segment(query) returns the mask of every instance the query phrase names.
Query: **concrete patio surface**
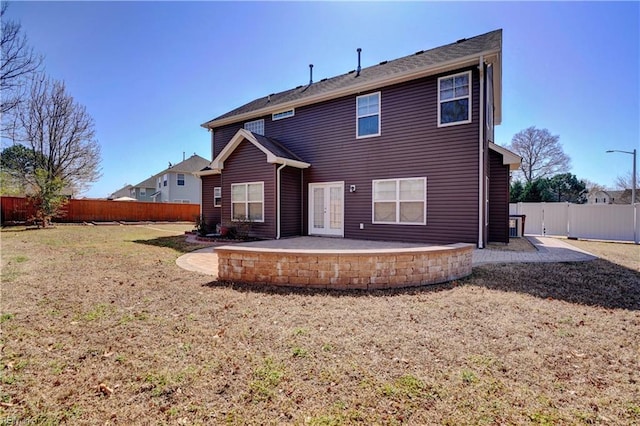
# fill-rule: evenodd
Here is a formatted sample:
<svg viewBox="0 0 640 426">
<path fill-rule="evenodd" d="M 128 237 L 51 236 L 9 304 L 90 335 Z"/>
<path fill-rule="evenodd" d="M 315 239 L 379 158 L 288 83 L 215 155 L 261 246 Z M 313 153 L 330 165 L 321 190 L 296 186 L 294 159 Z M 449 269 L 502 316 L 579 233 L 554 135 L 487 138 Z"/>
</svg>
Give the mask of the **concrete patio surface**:
<svg viewBox="0 0 640 426">
<path fill-rule="evenodd" d="M 569 244 L 557 238 L 538 236 L 525 236 L 536 248 L 535 252 L 506 251 L 490 249 L 475 249 L 473 253 L 473 266 L 491 263 L 526 263 L 549 262 L 573 262 L 594 260 L 598 257 Z M 275 250 L 284 249 L 304 249 L 343 251 L 354 250 L 387 250 L 402 249 L 425 246 L 420 244 L 393 242 L 383 242 L 334 238 L 312 237 L 298 237 L 292 238 L 251 242 L 238 244 L 255 247 L 270 248 Z M 187 270 L 204 274 L 214 277 L 218 277 L 218 261 L 214 246 L 182 255 L 176 261 L 177 265 Z M 225 245 L 219 243 L 215 246 Z"/>
</svg>

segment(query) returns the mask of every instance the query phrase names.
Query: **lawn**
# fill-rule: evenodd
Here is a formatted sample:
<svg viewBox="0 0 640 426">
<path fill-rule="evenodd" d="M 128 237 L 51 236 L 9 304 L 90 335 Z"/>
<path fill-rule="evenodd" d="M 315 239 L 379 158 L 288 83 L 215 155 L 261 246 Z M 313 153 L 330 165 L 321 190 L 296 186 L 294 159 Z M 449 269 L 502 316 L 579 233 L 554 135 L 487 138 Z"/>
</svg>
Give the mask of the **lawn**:
<svg viewBox="0 0 640 426">
<path fill-rule="evenodd" d="M 1 308 L 2 346 L 0 424 L 287 424 L 310 425 L 374 424 L 639 424 L 640 418 L 640 274 L 633 263 L 640 255 L 639 246 L 610 244 L 596 253 L 605 259 L 584 263 L 487 265 L 475 269 L 471 277 L 453 283 L 411 290 L 364 292 L 299 291 L 212 282 L 209 277 L 177 268 L 175 258 L 196 247 L 184 243 L 184 226 L 68 226 L 36 231 L 7 228 L 2 230 L 2 291 Z"/>
</svg>

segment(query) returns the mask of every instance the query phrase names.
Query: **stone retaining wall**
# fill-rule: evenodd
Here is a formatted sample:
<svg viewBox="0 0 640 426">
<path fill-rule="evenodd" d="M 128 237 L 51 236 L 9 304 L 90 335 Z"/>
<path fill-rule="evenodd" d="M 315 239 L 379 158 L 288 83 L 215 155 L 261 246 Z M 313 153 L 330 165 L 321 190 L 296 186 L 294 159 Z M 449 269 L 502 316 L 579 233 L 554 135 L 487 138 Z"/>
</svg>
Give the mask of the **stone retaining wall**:
<svg viewBox="0 0 640 426">
<path fill-rule="evenodd" d="M 452 244 L 454 245 L 413 248 L 358 250 L 296 250 L 233 246 L 216 247 L 219 267 L 218 274 L 219 279 L 225 281 L 237 281 L 282 286 L 342 289 L 372 289 L 395 288 L 426 285 L 450 281 L 467 276 L 472 273 L 472 254 L 474 246 L 470 244 Z"/>
</svg>

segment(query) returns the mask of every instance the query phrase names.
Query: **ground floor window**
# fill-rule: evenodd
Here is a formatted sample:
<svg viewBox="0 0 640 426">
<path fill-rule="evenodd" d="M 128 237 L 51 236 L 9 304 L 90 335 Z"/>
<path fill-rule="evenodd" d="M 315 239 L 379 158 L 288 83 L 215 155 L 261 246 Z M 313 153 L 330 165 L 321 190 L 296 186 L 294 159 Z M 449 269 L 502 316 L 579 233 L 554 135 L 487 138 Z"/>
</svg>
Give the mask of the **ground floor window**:
<svg viewBox="0 0 640 426">
<path fill-rule="evenodd" d="M 264 222 L 264 182 L 254 182 L 250 183 L 231 184 L 231 212 L 233 221 L 248 220 L 255 222 Z"/>
<path fill-rule="evenodd" d="M 214 187 L 214 207 L 221 207 L 221 202 L 222 194 L 221 187 Z"/>
<path fill-rule="evenodd" d="M 372 197 L 373 202 L 372 208 L 373 212 L 372 222 L 379 224 L 413 224 L 422 225 L 426 224 L 426 177 L 419 177 L 417 178 L 407 178 L 375 180 L 372 183 L 373 192 Z"/>
</svg>

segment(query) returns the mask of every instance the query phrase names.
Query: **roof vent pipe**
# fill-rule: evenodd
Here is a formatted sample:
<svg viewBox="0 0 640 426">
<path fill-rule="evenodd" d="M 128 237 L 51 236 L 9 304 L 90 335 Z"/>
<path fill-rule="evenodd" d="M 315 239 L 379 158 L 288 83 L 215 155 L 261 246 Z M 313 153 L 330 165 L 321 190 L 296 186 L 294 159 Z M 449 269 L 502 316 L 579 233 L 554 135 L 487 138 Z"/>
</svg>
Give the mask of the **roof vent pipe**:
<svg viewBox="0 0 640 426">
<path fill-rule="evenodd" d="M 310 77 L 309 84 L 310 86 L 313 82 L 313 64 L 309 64 L 310 73 Z"/>
<path fill-rule="evenodd" d="M 362 49 L 361 48 L 357 48 L 358 58 L 358 64 L 357 69 L 356 76 L 357 78 L 360 74 L 361 70 L 361 53 Z"/>
</svg>

